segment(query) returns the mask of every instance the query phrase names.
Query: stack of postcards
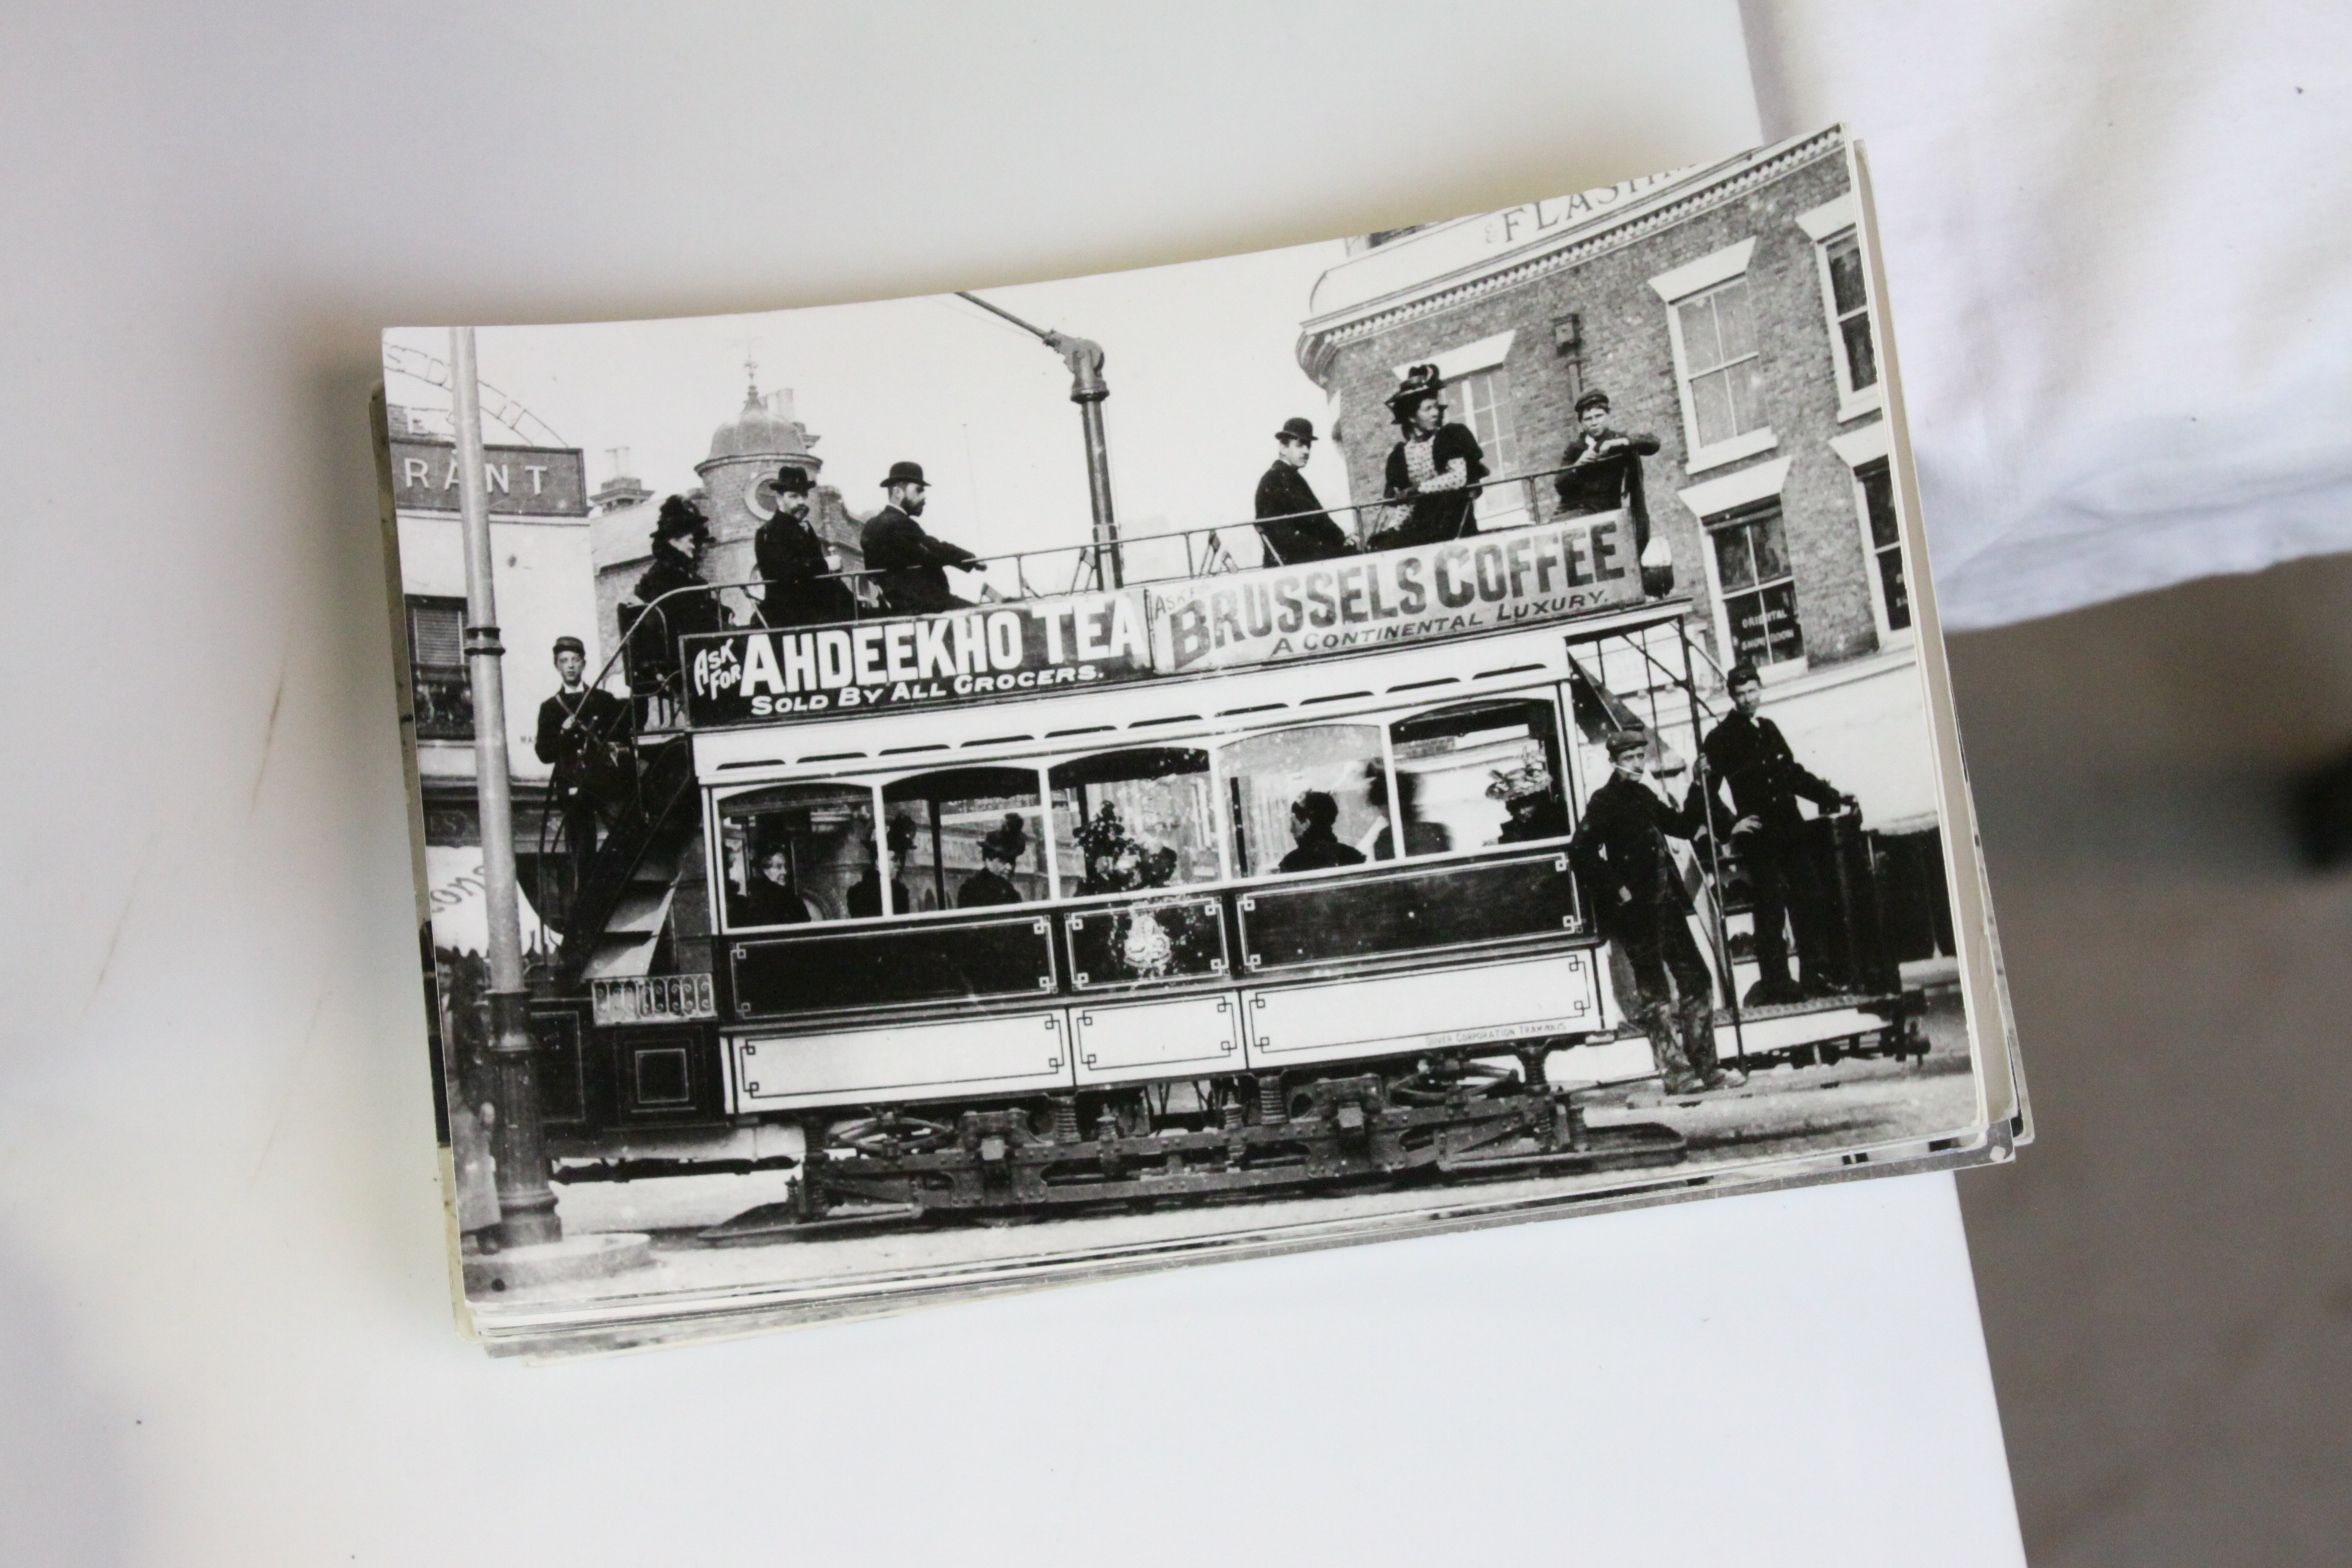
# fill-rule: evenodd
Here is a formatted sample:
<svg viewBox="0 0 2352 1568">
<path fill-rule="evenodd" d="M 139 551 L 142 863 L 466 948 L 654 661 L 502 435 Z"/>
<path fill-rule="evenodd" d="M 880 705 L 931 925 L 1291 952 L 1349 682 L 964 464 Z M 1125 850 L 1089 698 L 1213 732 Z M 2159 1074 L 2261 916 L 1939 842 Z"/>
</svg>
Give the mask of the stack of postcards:
<svg viewBox="0 0 2352 1568">
<path fill-rule="evenodd" d="M 387 332 L 377 433 L 396 588 L 434 1078 L 462 1321 L 497 1352 L 613 1349 L 1158 1267 L 2009 1156 L 2029 1130 L 1927 563 L 1863 165 L 1848 133 L 1833 128 L 1700 167 L 1327 244 L 968 294 L 680 321 Z"/>
</svg>

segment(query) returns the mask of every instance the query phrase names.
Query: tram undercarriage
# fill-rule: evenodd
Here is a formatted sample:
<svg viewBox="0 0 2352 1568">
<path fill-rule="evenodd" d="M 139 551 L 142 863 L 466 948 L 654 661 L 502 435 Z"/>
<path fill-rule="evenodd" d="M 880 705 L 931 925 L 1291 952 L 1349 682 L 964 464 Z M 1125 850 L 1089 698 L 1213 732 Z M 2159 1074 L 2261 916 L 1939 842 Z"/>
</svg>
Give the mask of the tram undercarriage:
<svg viewBox="0 0 2352 1568">
<path fill-rule="evenodd" d="M 1590 1125 L 1584 1107 L 1594 1089 L 1545 1084 L 1543 1063 L 1564 1041 L 1538 1041 L 1515 1051 L 1517 1066 L 1454 1052 L 1340 1073 L 1272 1073 L 1189 1086 L 1056 1096 L 989 1108 L 897 1108 L 816 1129 L 790 1202 L 754 1211 L 705 1233 L 709 1239 L 800 1233 L 932 1215 L 1038 1213 L 1092 1206 L 1191 1201 L 1360 1182 L 1642 1168 L 1677 1164 L 1686 1153 L 1682 1135 L 1661 1123 Z"/>
</svg>

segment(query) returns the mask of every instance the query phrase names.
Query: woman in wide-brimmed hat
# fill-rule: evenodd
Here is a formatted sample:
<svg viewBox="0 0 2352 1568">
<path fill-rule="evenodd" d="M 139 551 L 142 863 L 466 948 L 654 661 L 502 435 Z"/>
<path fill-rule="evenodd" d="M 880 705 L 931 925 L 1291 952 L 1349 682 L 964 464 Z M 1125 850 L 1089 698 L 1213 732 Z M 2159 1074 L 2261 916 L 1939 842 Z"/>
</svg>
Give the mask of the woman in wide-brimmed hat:
<svg viewBox="0 0 2352 1568">
<path fill-rule="evenodd" d="M 1434 364 L 1413 365 L 1387 402 L 1401 435 L 1386 464 L 1385 495 L 1394 503 L 1384 515 L 1384 527 L 1371 541 L 1374 548 L 1420 545 L 1477 533 L 1474 505 L 1487 469 L 1479 443 L 1467 426 L 1446 422 L 1441 380 Z"/>
<path fill-rule="evenodd" d="M 631 681 L 643 693 L 647 676 L 667 684 L 683 664 L 679 644 L 684 637 L 726 630 L 732 620 L 698 569 L 702 553 L 713 541 L 708 521 L 693 498 L 672 494 L 661 504 L 651 541 L 651 563 L 634 586 L 637 611 L 622 607 L 631 643 Z"/>
</svg>

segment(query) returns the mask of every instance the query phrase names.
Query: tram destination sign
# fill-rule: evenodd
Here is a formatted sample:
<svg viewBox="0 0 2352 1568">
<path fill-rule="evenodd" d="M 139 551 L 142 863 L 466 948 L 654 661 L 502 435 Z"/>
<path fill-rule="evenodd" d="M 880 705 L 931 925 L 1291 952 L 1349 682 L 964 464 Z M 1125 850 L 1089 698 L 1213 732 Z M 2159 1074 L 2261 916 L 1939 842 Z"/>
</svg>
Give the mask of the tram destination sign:
<svg viewBox="0 0 2352 1568">
<path fill-rule="evenodd" d="M 1428 545 L 1146 587 L 1155 669 L 1172 674 L 1253 666 L 1547 621 L 1640 601 L 1642 593 L 1632 531 L 1623 512 L 1609 512 Z"/>
<path fill-rule="evenodd" d="M 1113 591 L 983 606 L 939 615 L 805 629 L 750 629 L 683 639 L 689 723 L 699 728 L 966 703 L 973 700 L 1040 695 L 1144 677 L 1152 673 L 1143 598 L 1135 591 Z"/>
</svg>

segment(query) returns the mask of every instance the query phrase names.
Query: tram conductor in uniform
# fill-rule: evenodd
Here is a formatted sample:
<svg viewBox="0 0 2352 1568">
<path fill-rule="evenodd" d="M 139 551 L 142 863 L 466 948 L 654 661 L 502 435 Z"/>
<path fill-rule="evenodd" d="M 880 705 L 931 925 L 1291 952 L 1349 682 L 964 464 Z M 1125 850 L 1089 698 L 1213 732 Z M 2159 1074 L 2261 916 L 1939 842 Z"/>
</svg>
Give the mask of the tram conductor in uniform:
<svg viewBox="0 0 2352 1568">
<path fill-rule="evenodd" d="M 851 592 L 835 575 L 823 541 L 809 522 L 813 482 L 805 469 L 787 464 L 779 469 L 774 485 L 777 511 L 754 535 L 754 556 L 757 573 L 764 583 L 762 619 L 769 628 L 787 628 L 850 620 L 855 615 Z"/>
<path fill-rule="evenodd" d="M 583 684 L 586 650 L 580 638 L 566 634 L 555 639 L 551 654 L 562 685 L 541 703 L 537 716 L 534 750 L 539 760 L 551 766 L 550 793 L 561 817 L 578 889 L 597 850 L 599 820 L 612 823 L 622 812 L 627 793 L 629 766 L 619 749 L 630 733 L 629 706 L 611 692 Z"/>
<path fill-rule="evenodd" d="M 1702 743 L 1711 798 L 1705 803 L 1718 828 L 1726 815 L 1720 793 L 1728 786 L 1732 812 L 1739 816 L 1728 840 L 1747 871 L 1752 890 L 1759 978 L 1743 1000 L 1750 1005 L 1771 1005 L 1838 993 L 1843 983 L 1820 971 L 1822 899 L 1816 871 L 1805 857 L 1799 799 L 1810 800 L 1824 812 L 1852 809 L 1856 802 L 1798 763 L 1786 739 L 1771 719 L 1761 717 L 1762 683 L 1755 665 L 1741 660 L 1727 672 L 1726 685 L 1735 710 L 1709 730 Z M 1787 929 L 1793 919 L 1804 976 L 1802 988 L 1791 978 Z"/>
<path fill-rule="evenodd" d="M 1270 564 L 1295 564 L 1327 559 L 1355 552 L 1355 543 L 1327 513 L 1303 474 L 1316 438 L 1312 423 L 1302 416 L 1287 419 L 1276 434 L 1278 449 L 1274 462 L 1258 483 L 1255 495 L 1256 526 Z"/>
<path fill-rule="evenodd" d="M 1650 738 L 1644 730 L 1614 732 L 1606 744 L 1614 772 L 1591 796 L 1569 854 L 1601 935 L 1616 946 L 1633 974 L 1637 994 L 1628 1007 L 1650 1039 L 1669 1094 L 1741 1085 L 1745 1075 L 1718 1065 L 1713 1027 L 1714 981 L 1690 932 L 1691 899 L 1668 845 L 1669 837 L 1690 839 L 1700 822 L 1696 800 L 1678 810 L 1668 804 L 1648 783 Z"/>
<path fill-rule="evenodd" d="M 927 533 L 918 520 L 926 507 L 928 487 L 922 466 L 914 461 L 893 462 L 883 485 L 889 504 L 863 525 L 861 539 L 866 570 L 876 574 L 885 608 L 894 614 L 925 614 L 970 607 L 972 602 L 949 591 L 944 568 L 975 571 L 978 558 L 971 552 Z"/>
</svg>

